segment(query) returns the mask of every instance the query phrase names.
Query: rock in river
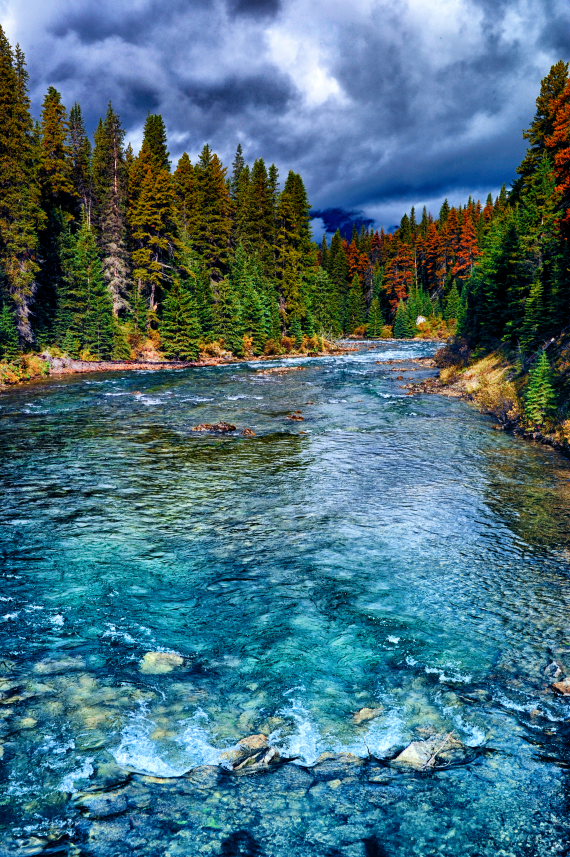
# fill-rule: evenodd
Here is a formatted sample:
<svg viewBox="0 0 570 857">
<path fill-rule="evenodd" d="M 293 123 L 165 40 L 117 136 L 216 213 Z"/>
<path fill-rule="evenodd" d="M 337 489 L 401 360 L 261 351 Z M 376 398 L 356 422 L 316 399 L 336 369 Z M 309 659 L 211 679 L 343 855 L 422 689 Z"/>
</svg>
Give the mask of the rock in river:
<svg viewBox="0 0 570 857">
<path fill-rule="evenodd" d="M 217 433 L 226 433 L 236 431 L 236 426 L 226 422 L 222 421 L 215 424 L 210 424 L 206 423 L 195 426 L 191 431 L 198 432 L 203 432 L 207 431 Z"/>
<path fill-rule="evenodd" d="M 360 725 L 371 720 L 375 719 L 383 713 L 383 707 L 378 707 L 374 708 L 364 707 L 357 712 L 353 715 L 353 719 L 356 725 Z"/>
<path fill-rule="evenodd" d="M 465 747 L 452 732 L 446 735 L 436 735 L 424 741 L 414 741 L 391 761 L 393 765 L 410 767 L 417 770 L 424 770 L 444 767 L 453 762 L 460 761 L 465 757 Z"/>
<path fill-rule="evenodd" d="M 257 734 L 241 739 L 236 746 L 224 752 L 221 757 L 222 761 L 235 772 L 253 773 L 268 769 L 280 763 L 282 759 L 277 749 L 269 745 L 267 735 Z"/>
<path fill-rule="evenodd" d="M 180 666 L 184 663 L 184 659 L 180 655 L 170 652 L 147 652 L 142 659 L 139 666 L 142 673 L 152 675 L 165 674 Z"/>
<path fill-rule="evenodd" d="M 570 678 L 567 678 L 559 682 L 554 683 L 552 686 L 555 691 L 560 694 L 566 696 L 570 696 Z"/>
</svg>

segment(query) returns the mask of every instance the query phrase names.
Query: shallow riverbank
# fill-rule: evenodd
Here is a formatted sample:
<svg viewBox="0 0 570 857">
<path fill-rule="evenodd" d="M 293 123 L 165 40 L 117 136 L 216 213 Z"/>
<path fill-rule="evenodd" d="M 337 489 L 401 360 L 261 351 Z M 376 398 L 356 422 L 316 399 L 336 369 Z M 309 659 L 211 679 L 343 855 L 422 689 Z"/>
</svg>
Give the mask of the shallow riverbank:
<svg viewBox="0 0 570 857">
<path fill-rule="evenodd" d="M 496 418 L 495 429 L 509 432 L 528 441 L 533 441 L 552 448 L 570 457 L 570 424 L 559 425 L 550 432 L 526 426 L 522 416 L 522 409 L 518 388 L 511 379 L 515 372 L 515 368 L 499 354 L 491 354 L 463 368 L 452 366 L 441 369 L 437 377 L 427 377 L 420 382 L 404 385 L 410 395 L 425 394 L 437 394 L 471 403 L 483 413 Z M 434 366 L 438 366 L 437 357 Z"/>
<path fill-rule="evenodd" d="M 134 360 L 116 361 L 87 361 L 66 357 L 53 357 L 49 354 L 33 355 L 37 367 L 32 374 L 19 377 L 14 373 L 12 379 L 7 383 L 0 383 L 0 392 L 33 383 L 37 384 L 54 377 L 110 372 L 162 371 L 230 365 L 244 363 L 264 362 L 285 359 L 294 359 L 346 354 L 354 348 L 338 346 L 321 352 L 312 352 L 308 353 L 296 352 L 280 355 L 263 355 L 252 357 L 202 357 L 195 361 L 138 361 Z"/>
</svg>

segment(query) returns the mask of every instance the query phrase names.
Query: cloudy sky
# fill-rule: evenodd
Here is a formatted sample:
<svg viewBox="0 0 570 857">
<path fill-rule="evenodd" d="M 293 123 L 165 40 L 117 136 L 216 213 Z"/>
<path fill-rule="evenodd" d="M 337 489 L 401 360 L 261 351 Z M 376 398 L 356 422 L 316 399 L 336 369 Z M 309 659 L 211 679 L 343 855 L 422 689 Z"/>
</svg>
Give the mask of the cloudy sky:
<svg viewBox="0 0 570 857">
<path fill-rule="evenodd" d="M 290 168 L 303 173 L 314 208 L 325 212 L 325 221 L 334 222 L 334 209 L 358 214 L 390 228 L 412 204 L 436 210 L 444 197 L 459 203 L 470 194 L 483 197 L 511 180 L 524 148 L 521 131 L 531 120 L 540 81 L 554 61 L 570 58 L 570 3 L 566 0 L 0 0 L 0 19 L 12 41 L 20 41 L 27 55 L 36 111 L 49 84 L 61 89 L 67 106 L 79 100 L 92 128 L 111 98 L 135 147 L 147 112 L 162 112 L 167 123 L 171 153 L 175 158 L 186 149 L 193 158 L 207 141 L 230 163 L 239 141 L 248 157 L 277 162 L 283 175 Z"/>
</svg>

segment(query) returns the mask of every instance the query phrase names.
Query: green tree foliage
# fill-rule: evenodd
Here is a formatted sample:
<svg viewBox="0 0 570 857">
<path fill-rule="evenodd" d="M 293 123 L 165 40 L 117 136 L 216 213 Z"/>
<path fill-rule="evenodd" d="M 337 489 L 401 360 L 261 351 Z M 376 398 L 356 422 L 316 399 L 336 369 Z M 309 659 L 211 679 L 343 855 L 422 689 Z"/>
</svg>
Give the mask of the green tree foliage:
<svg viewBox="0 0 570 857">
<path fill-rule="evenodd" d="M 165 298 L 161 326 L 161 340 L 165 357 L 184 360 L 193 360 L 197 358 L 200 352 L 201 330 L 196 302 L 188 282 L 176 277 Z"/>
<path fill-rule="evenodd" d="M 529 375 L 529 379 L 525 397 L 525 417 L 532 426 L 542 427 L 548 425 L 552 420 L 556 412 L 557 398 L 554 383 L 554 375 L 546 353 L 543 349 Z"/>
<path fill-rule="evenodd" d="M 85 219 L 77 236 L 68 240 L 65 255 L 65 273 L 66 287 L 62 301 L 62 313 L 68 324 L 63 336 L 62 347 L 73 356 L 82 356 L 97 359 L 110 359 L 113 355 L 116 340 L 117 330 L 113 315 L 112 298 L 105 281 L 97 243 L 93 229 Z"/>
<path fill-rule="evenodd" d="M 203 259 L 210 277 L 218 283 L 229 271 L 232 230 L 232 202 L 226 176 L 227 171 L 218 157 L 207 144 L 203 149 L 195 169 L 197 188 L 197 213 L 191 236 L 193 246 Z"/>
<path fill-rule="evenodd" d="M 92 165 L 91 161 L 92 155 L 91 143 L 85 129 L 81 107 L 77 102 L 71 109 L 69 117 L 69 155 L 71 162 L 71 180 L 73 188 L 73 193 L 78 202 L 78 208 L 76 212 L 76 219 L 80 221 L 84 218 L 91 224 L 94 195 Z"/>
<path fill-rule="evenodd" d="M 395 317 L 393 332 L 395 338 L 399 339 L 412 338 L 415 332 L 415 325 L 412 325 L 405 303 L 401 300 L 398 305 Z"/>
<path fill-rule="evenodd" d="M 445 303 L 445 319 L 449 321 L 454 320 L 458 320 L 460 316 L 462 306 L 461 295 L 457 287 L 457 284 L 454 282 L 447 296 Z"/>
<path fill-rule="evenodd" d="M 39 150 L 30 111 L 28 92 L 28 78 L 24 56 L 19 47 L 14 52 L 0 26 L 0 202 L 0 245 L 3 266 L 6 277 L 6 289 L 15 310 L 20 341 L 28 345 L 33 342 L 32 311 L 39 269 L 39 232 L 45 221 L 41 207 L 38 174 Z"/>
<path fill-rule="evenodd" d="M 359 275 L 355 274 L 352 280 L 347 299 L 347 309 L 346 313 L 348 328 L 348 332 L 352 333 L 359 327 L 363 326 L 366 321 L 366 303 L 362 286 Z"/>
<path fill-rule="evenodd" d="M 127 173 L 124 151 L 124 133 L 118 116 L 110 103 L 105 119 L 99 123 L 95 136 L 95 148 L 93 158 L 93 179 L 96 202 L 96 220 L 102 257 L 104 276 L 113 300 L 113 309 L 116 316 L 124 314 L 129 307 L 128 297 L 130 288 L 130 276 L 127 243 Z"/>
<path fill-rule="evenodd" d="M 385 323 L 384 317 L 382 312 L 381 303 L 379 297 L 374 297 L 371 302 L 368 318 L 368 327 L 367 332 L 370 337 L 381 337 Z"/>
<path fill-rule="evenodd" d="M 19 339 L 15 316 L 13 312 L 8 305 L 4 305 L 0 311 L 0 360 L 13 361 L 17 358 L 20 352 L 19 343 Z"/>
</svg>

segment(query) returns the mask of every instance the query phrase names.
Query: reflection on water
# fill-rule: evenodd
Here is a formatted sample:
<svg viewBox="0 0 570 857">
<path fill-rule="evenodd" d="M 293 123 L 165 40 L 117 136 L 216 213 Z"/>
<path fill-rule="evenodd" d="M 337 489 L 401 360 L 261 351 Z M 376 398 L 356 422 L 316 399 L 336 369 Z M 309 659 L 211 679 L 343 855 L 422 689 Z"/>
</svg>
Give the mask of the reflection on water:
<svg viewBox="0 0 570 857">
<path fill-rule="evenodd" d="M 8 854 L 185 855 L 259 854 L 268 857 L 320 855 L 556 855 L 568 849 L 565 815 L 568 703 L 549 686 L 570 668 L 568 563 L 570 546 L 567 463 L 555 454 L 492 431 L 489 422 L 459 401 L 407 396 L 389 359 L 430 354 L 435 346 L 417 342 L 364 350 L 344 357 L 303 360 L 303 372 L 263 375 L 256 364 L 194 370 L 69 378 L 6 394 L 0 399 L 0 643 L 0 751 L 3 755 L 0 819 Z M 466 763 L 428 774 L 399 770 L 382 763 L 414 740 L 452 733 L 466 746 Z M 232 775 L 227 760 L 238 740 L 259 732 L 290 762 L 266 774 Z M 255 430 L 256 436 L 195 434 L 193 426 L 223 420 Z M 373 708 L 374 716 L 357 724 L 354 713 Z M 303 422 L 287 418 L 301 410 Z"/>
</svg>

